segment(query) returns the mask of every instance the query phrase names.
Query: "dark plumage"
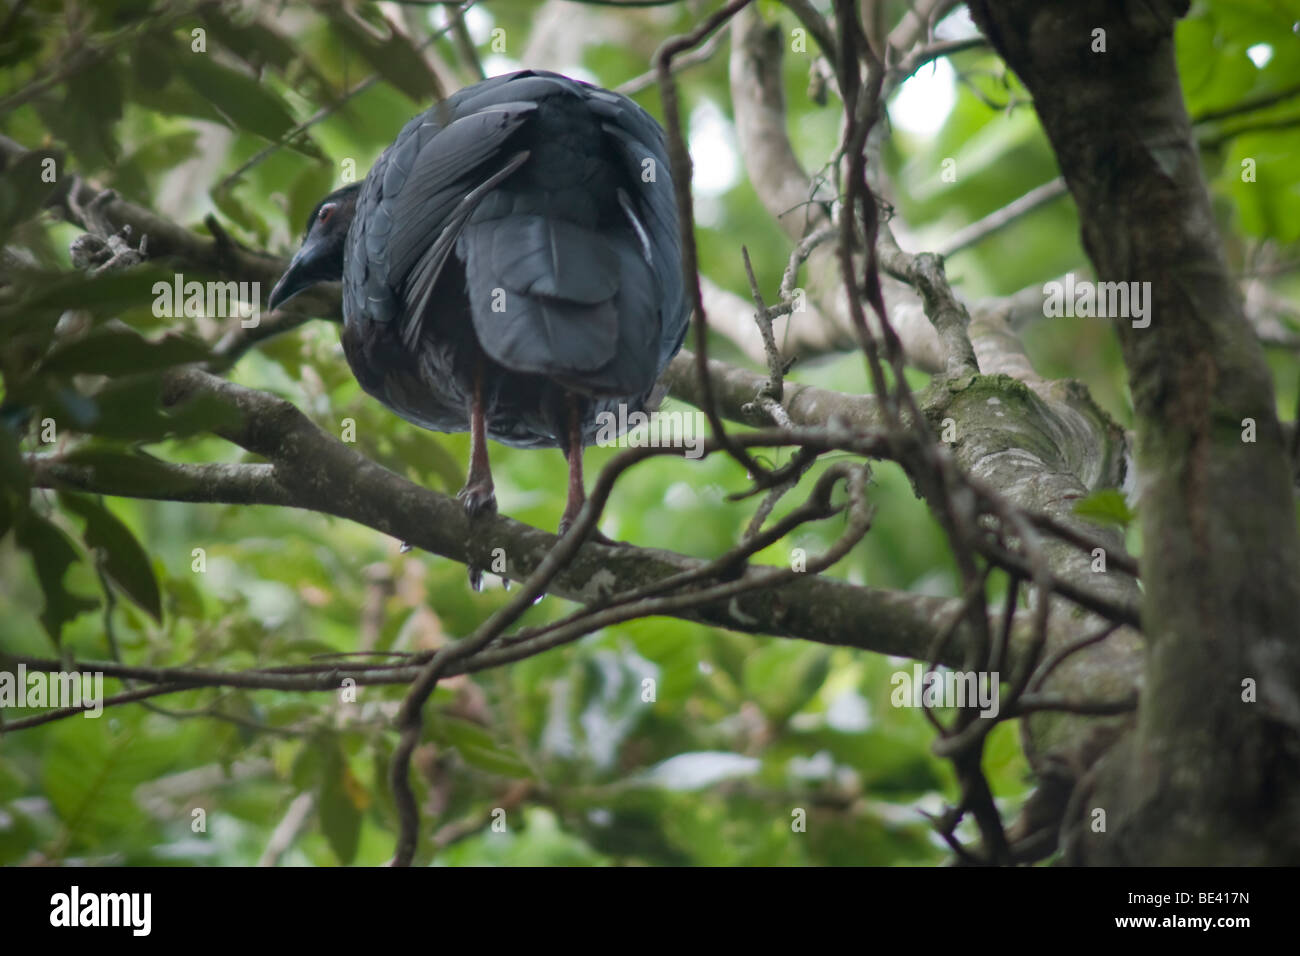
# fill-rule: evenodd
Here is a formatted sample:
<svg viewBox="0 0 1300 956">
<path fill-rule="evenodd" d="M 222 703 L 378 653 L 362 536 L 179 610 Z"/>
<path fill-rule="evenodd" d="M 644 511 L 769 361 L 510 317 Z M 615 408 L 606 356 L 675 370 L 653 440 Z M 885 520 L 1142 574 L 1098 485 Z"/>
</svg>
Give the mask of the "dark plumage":
<svg viewBox="0 0 1300 956">
<path fill-rule="evenodd" d="M 272 309 L 315 282 L 342 278 L 345 323 L 341 343 L 361 387 L 408 421 L 439 432 L 472 431 L 471 465 L 462 498 L 470 515 L 496 507 L 483 436 L 517 447 L 560 447 L 570 461 L 570 494 L 561 528 L 566 528 L 582 505 L 581 448 L 595 441 L 600 411 L 643 410 L 661 373 L 682 343 L 690 314 L 681 275 L 678 221 L 662 129 L 642 108 L 620 95 L 552 73 L 524 71 L 472 85 L 411 120 L 361 183 L 334 192 L 313 211 L 302 247 L 270 295 Z"/>
</svg>

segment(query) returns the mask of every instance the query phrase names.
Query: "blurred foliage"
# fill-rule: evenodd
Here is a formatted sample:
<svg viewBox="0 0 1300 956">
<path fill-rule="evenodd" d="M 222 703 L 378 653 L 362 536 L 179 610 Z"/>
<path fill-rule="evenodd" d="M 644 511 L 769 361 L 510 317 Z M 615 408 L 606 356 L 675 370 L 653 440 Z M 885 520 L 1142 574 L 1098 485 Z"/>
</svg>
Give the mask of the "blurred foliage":
<svg viewBox="0 0 1300 956">
<path fill-rule="evenodd" d="M 160 320 L 150 310 L 153 267 L 88 280 L 67 274 L 73 228 L 40 213 L 39 158 L 56 156 L 61 177 L 75 172 L 196 229 L 211 212 L 239 242 L 287 255 L 315 201 L 353 169 L 360 177 L 404 122 L 436 96 L 435 56 L 463 83 L 473 80 L 435 5 L 346 9 L 331 4 L 34 0 L 0 14 L 2 133 L 42 153 L 0 175 L 0 235 L 7 244 L 0 293 L 0 533 L 0 652 L 228 670 L 308 662 L 321 653 L 425 650 L 467 634 L 505 599 L 501 588 L 471 593 L 462 568 L 357 526 L 305 512 L 31 492 L 19 454 L 53 449 L 150 486 L 164 480 L 157 463 L 242 461 L 242 452 L 208 435 L 221 416 L 200 404 L 159 409 L 160 370 L 199 357 L 221 327 L 215 318 Z M 921 815 L 957 796 L 950 767 L 929 753 L 932 730 L 919 712 L 890 706 L 891 676 L 905 662 L 656 618 L 627 623 L 494 672 L 444 681 L 430 702 L 415 774 L 426 823 L 420 858 L 446 864 L 936 864 L 948 855 Z M 391 856 L 396 818 L 385 781 L 401 687 L 362 687 L 354 705 L 327 694 L 198 689 L 0 737 L 0 863 L 249 864 L 257 861 L 294 800 L 309 794 L 313 810 L 282 862 L 379 864 Z M 1021 88 L 989 51 L 957 54 L 955 104 L 935 136 L 897 132 L 887 151 L 893 203 L 923 242 L 937 241 L 1057 174 L 1055 161 Z M 449 493 L 460 485 L 468 440 L 416 431 L 362 394 L 344 363 L 335 326 L 316 322 L 253 351 L 231 373 L 237 382 L 283 394 L 329 432 L 352 417 L 362 452 L 419 484 Z M 1295 175 L 1300 97 L 1206 124 L 1205 166 L 1234 268 L 1243 272 L 1296 261 L 1300 198 Z M 489 0 L 469 12 L 468 29 L 490 75 L 523 65 L 526 51 L 548 44 L 572 74 L 612 87 L 645 73 L 661 40 L 692 25 L 699 3 L 625 11 L 576 6 L 563 26 L 524 0 Z M 1177 31 L 1179 65 L 1193 118 L 1300 84 L 1295 4 L 1264 0 L 1199 2 Z M 724 552 L 745 528 L 754 502 L 727 502 L 746 477 L 723 459 L 647 461 L 620 481 L 602 527 L 610 536 L 702 557 Z M 828 574 L 862 584 L 951 596 L 956 578 L 942 535 L 897 468 L 875 469 L 876 524 L 867 539 Z M 1086 266 L 1070 201 L 1060 199 L 951 259 L 948 273 L 967 298 L 1008 293 Z M 748 295 L 738 247 L 746 243 L 767 292 L 775 292 L 790 246 L 741 176 L 700 202 L 701 267 L 719 284 Z M 1123 367 L 1105 323 L 1058 319 L 1027 330 L 1029 350 L 1043 375 L 1081 379 L 1120 422 L 1130 420 Z M 505 513 L 553 528 L 563 504 L 565 473 L 560 454 L 492 448 L 498 498 Z M 818 170 L 835 148 L 840 106 L 809 101 L 807 55 L 785 57 L 790 128 L 801 160 Z M 1008 815 L 1025 799 L 1029 780 L 1014 726 L 1001 725 L 990 738 L 984 770 Z M 725 49 L 681 75 L 684 116 L 711 104 L 731 137 Z M 858 357 L 797 365 L 792 378 L 854 393 L 868 389 Z M 759 557 L 772 564 L 831 543 L 837 526 L 812 526 Z M 1294 356 L 1277 353 L 1280 407 L 1296 406 Z M 56 345 L 56 322 L 71 309 L 89 331 Z M 1099 520 L 1129 520 L 1123 499 L 1089 502 Z M 547 597 L 524 622 L 555 620 L 570 608 Z M 765 1 L 764 15 L 796 26 L 782 6 Z M 658 116 L 653 85 L 635 97 Z M 956 182 L 940 178 L 943 159 L 956 159 Z M 592 474 L 613 450 L 591 449 Z M 53 447 L 41 431 L 47 418 L 58 424 Z M 1257 164 L 1254 182 L 1239 175 L 1245 159 Z"/>
</svg>

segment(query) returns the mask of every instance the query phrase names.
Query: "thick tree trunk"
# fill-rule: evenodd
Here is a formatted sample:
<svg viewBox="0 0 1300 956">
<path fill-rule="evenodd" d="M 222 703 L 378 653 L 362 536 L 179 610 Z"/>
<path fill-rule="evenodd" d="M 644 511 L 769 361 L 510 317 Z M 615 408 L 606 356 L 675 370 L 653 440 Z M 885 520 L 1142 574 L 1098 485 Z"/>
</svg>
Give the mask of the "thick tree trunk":
<svg viewBox="0 0 1300 956">
<path fill-rule="evenodd" d="M 977 23 L 1030 90 L 1081 216 L 1084 243 L 1101 281 L 1150 283 L 1149 326 L 1116 319 L 1135 404 L 1147 661 L 1137 727 L 1101 761 L 1079 800 L 1068 843 L 1071 859 L 1097 864 L 1299 863 L 1300 851 L 1300 562 L 1295 509 L 1271 378 L 1224 258 L 1175 68 L 1173 27 L 1186 5 L 1175 0 L 1093 0 L 1047 4 L 1028 0 L 972 0 L 970 7 Z M 1247 419 L 1254 423 L 1253 442 L 1242 437 Z"/>
</svg>

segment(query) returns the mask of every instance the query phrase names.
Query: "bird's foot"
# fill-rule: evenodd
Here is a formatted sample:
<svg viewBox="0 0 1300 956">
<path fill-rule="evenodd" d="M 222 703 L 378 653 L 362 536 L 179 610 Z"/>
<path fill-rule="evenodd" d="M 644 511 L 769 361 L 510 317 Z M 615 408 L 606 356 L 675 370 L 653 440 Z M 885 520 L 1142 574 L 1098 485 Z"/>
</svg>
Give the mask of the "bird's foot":
<svg viewBox="0 0 1300 956">
<path fill-rule="evenodd" d="M 457 497 L 464 509 L 468 518 L 472 520 L 484 514 L 495 514 L 497 510 L 497 505 L 494 493 L 494 485 L 489 481 L 470 481 L 458 492 Z"/>
<path fill-rule="evenodd" d="M 457 496 L 469 519 L 473 521 L 480 516 L 495 514 L 498 509 L 494 493 L 494 487 L 490 479 L 485 480 L 470 480 L 460 491 Z M 484 569 L 472 563 L 467 565 L 468 580 L 473 591 L 480 593 L 483 589 L 483 579 Z"/>
</svg>

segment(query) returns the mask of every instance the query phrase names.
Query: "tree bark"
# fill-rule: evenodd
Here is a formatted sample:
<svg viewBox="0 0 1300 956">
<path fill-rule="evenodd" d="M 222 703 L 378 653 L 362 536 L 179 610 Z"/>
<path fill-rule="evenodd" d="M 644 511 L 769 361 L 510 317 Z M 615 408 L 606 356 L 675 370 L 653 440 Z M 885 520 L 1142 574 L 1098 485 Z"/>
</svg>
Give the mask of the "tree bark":
<svg viewBox="0 0 1300 956">
<path fill-rule="evenodd" d="M 1186 2 L 1102 0 L 1046 5 L 1026 0 L 972 0 L 972 16 L 1028 88 L 1080 213 L 1084 244 L 1100 280 L 1149 283 L 1149 326 L 1122 319 L 1116 322 L 1134 402 L 1147 654 L 1137 726 L 1097 766 L 1090 791 L 1077 794 L 1067 858 L 1091 864 L 1296 864 L 1300 859 L 1300 650 L 1296 639 L 1300 581 L 1295 509 L 1271 377 L 1224 257 L 1175 67 L 1173 28 Z M 1243 437 L 1247 419 L 1254 424 L 1253 441 Z"/>
</svg>

